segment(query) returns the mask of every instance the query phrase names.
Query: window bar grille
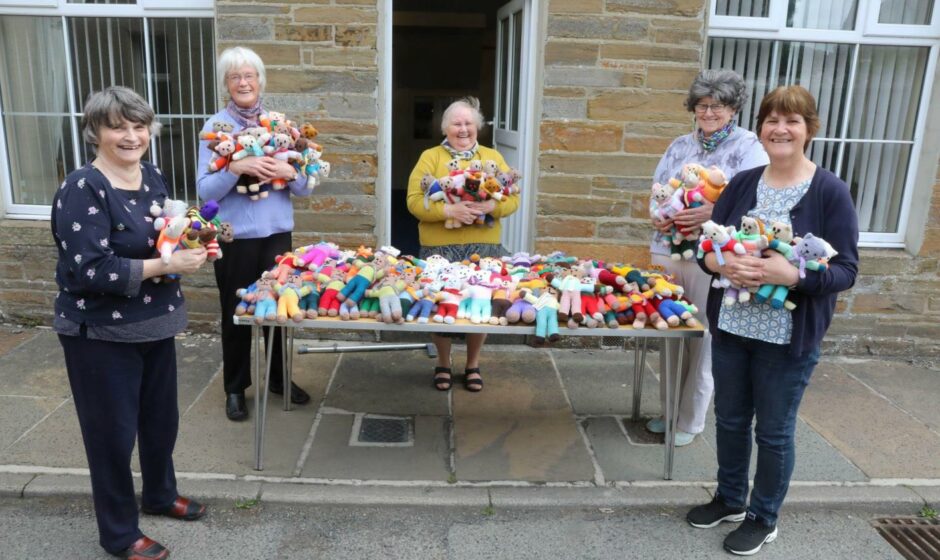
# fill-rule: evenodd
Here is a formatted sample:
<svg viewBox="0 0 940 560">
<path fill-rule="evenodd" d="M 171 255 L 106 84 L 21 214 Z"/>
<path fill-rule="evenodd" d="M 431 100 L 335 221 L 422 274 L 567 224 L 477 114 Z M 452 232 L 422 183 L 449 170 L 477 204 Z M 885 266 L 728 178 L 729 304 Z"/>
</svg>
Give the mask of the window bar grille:
<svg viewBox="0 0 940 560">
<path fill-rule="evenodd" d="M 145 17 L 142 23 L 143 26 L 144 46 L 145 81 L 147 101 L 150 106 L 154 108 L 153 87 L 153 82 L 154 76 L 151 57 L 152 53 L 150 41 L 151 36 L 150 19 Z M 155 135 L 152 135 L 150 141 L 150 149 L 151 161 L 155 166 L 159 166 L 159 155 L 157 149 L 157 139 Z"/>
<path fill-rule="evenodd" d="M 65 79 L 67 87 L 68 107 L 69 114 L 68 119 L 70 126 L 73 141 L 72 146 L 73 167 L 78 168 L 81 162 L 80 155 L 80 147 L 78 127 L 78 123 L 75 115 L 77 111 L 75 99 L 75 86 L 71 77 L 73 75 L 73 65 L 68 38 L 69 34 L 69 20 L 64 16 L 60 16 L 63 33 L 62 37 L 65 62 L 66 66 L 65 71 Z M 66 171 L 68 171 L 68 165 L 66 165 Z"/>
</svg>

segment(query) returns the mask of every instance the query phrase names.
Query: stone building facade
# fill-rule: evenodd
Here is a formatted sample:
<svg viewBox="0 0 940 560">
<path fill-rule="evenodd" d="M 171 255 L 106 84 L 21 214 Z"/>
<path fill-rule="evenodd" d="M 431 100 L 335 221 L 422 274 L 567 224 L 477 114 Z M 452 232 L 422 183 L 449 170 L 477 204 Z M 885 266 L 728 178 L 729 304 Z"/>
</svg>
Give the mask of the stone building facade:
<svg viewBox="0 0 940 560">
<path fill-rule="evenodd" d="M 690 131 L 691 118 L 682 105 L 688 85 L 705 62 L 707 0 L 552 0 L 533 3 L 539 32 L 534 39 L 535 113 L 535 174 L 527 180 L 526 195 L 534 197 L 534 248 L 538 253 L 554 250 L 643 265 L 648 263 L 648 188 L 657 160 L 673 138 Z M 382 71 L 383 27 L 393 3 L 379 0 L 217 0 L 215 22 L 217 50 L 240 43 L 258 51 L 267 66 L 266 103 L 300 120 L 314 120 L 334 173 L 309 199 L 295 199 L 295 246 L 323 238 L 351 247 L 381 243 L 392 192 L 385 187 L 388 162 L 383 162 L 382 138 L 386 125 L 381 109 L 388 78 Z M 857 287 L 840 296 L 838 313 L 826 341 L 830 353 L 917 356 L 940 356 L 940 179 L 936 146 L 929 146 L 930 161 L 921 163 L 933 184 L 918 194 L 922 222 L 906 249 L 863 248 Z M 55 255 L 47 221 L 2 219 L 0 231 L 0 310 L 5 320 L 50 323 Z M 218 319 L 217 293 L 210 273 L 191 278 L 187 291 L 193 329 L 212 329 Z M 929 115 L 928 134 L 940 138 L 940 114 L 935 108 Z"/>
</svg>

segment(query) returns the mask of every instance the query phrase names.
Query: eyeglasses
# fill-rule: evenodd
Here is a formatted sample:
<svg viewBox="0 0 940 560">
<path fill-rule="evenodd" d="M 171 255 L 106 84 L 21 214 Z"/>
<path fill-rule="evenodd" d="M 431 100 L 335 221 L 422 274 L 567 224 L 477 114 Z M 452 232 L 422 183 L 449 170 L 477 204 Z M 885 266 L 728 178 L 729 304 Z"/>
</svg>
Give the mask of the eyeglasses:
<svg viewBox="0 0 940 560">
<path fill-rule="evenodd" d="M 698 104 L 694 105 L 694 108 L 697 113 L 706 113 L 710 108 L 714 114 L 725 109 L 728 105 L 717 103 L 715 104 Z"/>
<path fill-rule="evenodd" d="M 254 83 L 258 78 L 258 74 L 254 73 L 248 73 L 244 74 L 233 74 L 226 76 L 227 82 L 231 84 L 237 84 L 244 80 L 250 83 Z"/>
</svg>

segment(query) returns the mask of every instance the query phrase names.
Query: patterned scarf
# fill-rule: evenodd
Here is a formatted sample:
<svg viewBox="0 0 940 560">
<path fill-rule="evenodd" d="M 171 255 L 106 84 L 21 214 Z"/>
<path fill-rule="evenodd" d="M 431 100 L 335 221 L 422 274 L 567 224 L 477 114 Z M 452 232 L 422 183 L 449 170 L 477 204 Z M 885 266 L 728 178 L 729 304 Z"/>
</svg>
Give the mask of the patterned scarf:
<svg viewBox="0 0 940 560">
<path fill-rule="evenodd" d="M 231 99 L 226 106 L 227 111 L 242 128 L 254 127 L 259 125 L 259 116 L 263 111 L 260 95 L 258 99 L 252 107 L 244 108 L 239 106 Z"/>
<path fill-rule="evenodd" d="M 475 142 L 471 149 L 464 151 L 459 151 L 452 147 L 446 139 L 441 144 L 450 154 L 454 158 L 465 160 L 471 160 L 475 158 L 479 147 L 477 142 Z"/>
<path fill-rule="evenodd" d="M 697 137 L 703 148 L 707 152 L 713 152 L 721 143 L 727 139 L 736 127 L 736 124 L 733 120 L 707 138 L 704 136 L 704 132 L 700 129 L 697 130 Z"/>
</svg>

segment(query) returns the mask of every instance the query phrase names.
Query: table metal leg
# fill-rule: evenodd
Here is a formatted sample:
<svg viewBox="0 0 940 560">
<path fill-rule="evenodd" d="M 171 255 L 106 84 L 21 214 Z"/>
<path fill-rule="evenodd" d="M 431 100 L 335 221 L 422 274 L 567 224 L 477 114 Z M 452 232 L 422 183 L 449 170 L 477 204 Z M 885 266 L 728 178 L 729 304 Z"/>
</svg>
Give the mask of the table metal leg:
<svg viewBox="0 0 940 560">
<path fill-rule="evenodd" d="M 640 337 L 634 337 L 634 378 L 633 389 L 632 418 L 632 422 L 638 422 L 640 418 L 640 405 L 642 390 L 642 386 L 643 368 L 640 359 Z"/>
<path fill-rule="evenodd" d="M 274 334 L 277 327 L 270 327 L 267 339 L 265 360 L 266 364 L 263 382 L 256 389 L 256 470 L 263 470 L 263 459 L 264 429 L 266 421 L 266 410 L 268 395 L 267 387 L 269 383 L 273 359 L 272 355 Z"/>
<path fill-rule="evenodd" d="M 663 346 L 666 353 L 666 409 L 666 456 L 664 464 L 664 479 L 671 480 L 672 476 L 675 448 L 675 436 L 677 428 L 677 423 L 681 375 L 685 342 L 684 338 L 678 338 L 678 356 L 675 369 L 672 369 L 671 352 L 668 351 L 668 343 Z"/>
<path fill-rule="evenodd" d="M 261 331 L 260 327 L 256 325 L 252 325 L 251 330 L 251 340 L 254 357 L 252 361 L 252 376 L 255 389 L 255 417 L 254 421 L 255 435 L 254 439 L 255 459 L 255 470 L 261 470 L 261 448 L 260 435 L 262 427 L 259 418 L 261 384 L 262 386 L 260 361 L 261 359 Z"/>
<path fill-rule="evenodd" d="M 288 412 L 291 408 L 290 395 L 291 393 L 289 389 L 290 385 L 290 372 L 289 368 L 291 351 L 288 338 L 288 334 L 292 330 L 283 326 L 281 333 L 280 341 L 282 362 L 281 365 L 282 375 L 281 386 L 285 388 L 283 392 L 283 410 Z"/>
</svg>

